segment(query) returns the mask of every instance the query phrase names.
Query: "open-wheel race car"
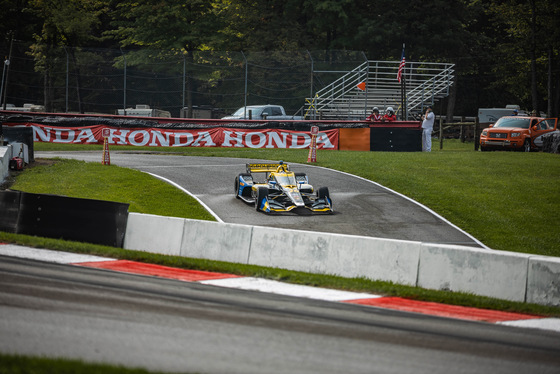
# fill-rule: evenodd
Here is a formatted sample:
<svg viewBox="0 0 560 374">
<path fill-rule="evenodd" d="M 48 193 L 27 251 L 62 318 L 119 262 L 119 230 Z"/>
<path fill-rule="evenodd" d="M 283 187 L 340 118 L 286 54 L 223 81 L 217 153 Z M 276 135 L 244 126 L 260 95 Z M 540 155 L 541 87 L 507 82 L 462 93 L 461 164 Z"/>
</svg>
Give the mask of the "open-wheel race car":
<svg viewBox="0 0 560 374">
<path fill-rule="evenodd" d="M 235 196 L 250 204 L 254 204 L 257 211 L 268 213 L 279 212 L 300 212 L 333 213 L 333 207 L 328 188 L 323 186 L 316 190 L 309 184 L 307 175 L 303 173 L 295 173 L 289 170 L 289 166 L 281 161 L 277 163 L 246 164 L 247 172 L 240 174 L 235 178 Z M 263 175 L 260 181 L 255 178 L 254 174 Z"/>
</svg>

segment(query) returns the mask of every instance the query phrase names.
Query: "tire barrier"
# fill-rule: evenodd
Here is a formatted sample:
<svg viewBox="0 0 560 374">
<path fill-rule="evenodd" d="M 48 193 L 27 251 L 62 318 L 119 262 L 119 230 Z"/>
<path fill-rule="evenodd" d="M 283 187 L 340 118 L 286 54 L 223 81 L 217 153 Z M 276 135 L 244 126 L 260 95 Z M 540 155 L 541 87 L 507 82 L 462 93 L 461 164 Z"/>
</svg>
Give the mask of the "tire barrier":
<svg viewBox="0 0 560 374">
<path fill-rule="evenodd" d="M 0 191 L 0 230 L 13 233 L 106 245 L 116 247 L 123 247 L 128 215 L 128 204 L 97 200 L 75 198 L 52 195 L 28 193 L 17 191 Z"/>
</svg>

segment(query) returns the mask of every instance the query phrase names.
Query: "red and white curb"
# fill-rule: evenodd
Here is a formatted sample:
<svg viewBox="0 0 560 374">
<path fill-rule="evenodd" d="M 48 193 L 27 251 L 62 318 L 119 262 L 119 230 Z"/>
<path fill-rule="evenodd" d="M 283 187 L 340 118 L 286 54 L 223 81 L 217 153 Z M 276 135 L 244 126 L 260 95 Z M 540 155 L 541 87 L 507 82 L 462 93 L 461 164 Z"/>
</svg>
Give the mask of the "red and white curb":
<svg viewBox="0 0 560 374">
<path fill-rule="evenodd" d="M 289 284 L 271 280 L 204 271 L 189 270 L 125 260 L 119 260 L 98 256 L 78 254 L 25 247 L 16 245 L 4 244 L 0 246 L 0 255 L 31 259 L 94 268 L 173 279 L 190 282 L 196 282 L 209 285 L 314 299 L 336 302 L 341 302 L 438 316 L 452 318 L 530 328 L 535 328 L 560 332 L 560 318 L 543 318 L 539 316 L 441 304 L 432 302 L 417 301 L 398 297 L 389 297 L 365 293 L 361 293 L 320 288 L 308 286 Z"/>
</svg>

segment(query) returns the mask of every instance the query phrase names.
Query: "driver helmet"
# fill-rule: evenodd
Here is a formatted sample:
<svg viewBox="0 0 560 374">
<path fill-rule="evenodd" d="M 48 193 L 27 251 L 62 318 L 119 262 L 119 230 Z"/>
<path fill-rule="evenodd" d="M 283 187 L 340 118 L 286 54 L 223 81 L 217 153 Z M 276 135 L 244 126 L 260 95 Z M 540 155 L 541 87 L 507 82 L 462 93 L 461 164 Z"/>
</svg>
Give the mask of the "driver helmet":
<svg viewBox="0 0 560 374">
<path fill-rule="evenodd" d="M 394 111 L 392 107 L 389 107 L 386 109 L 387 113 L 393 113 Z"/>
</svg>

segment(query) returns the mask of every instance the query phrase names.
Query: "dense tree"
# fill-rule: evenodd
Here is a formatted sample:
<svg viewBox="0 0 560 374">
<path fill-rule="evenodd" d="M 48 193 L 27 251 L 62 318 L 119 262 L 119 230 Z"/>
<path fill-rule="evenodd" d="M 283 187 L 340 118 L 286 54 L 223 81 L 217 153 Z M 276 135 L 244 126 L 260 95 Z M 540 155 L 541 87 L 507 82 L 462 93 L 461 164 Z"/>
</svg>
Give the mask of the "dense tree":
<svg viewBox="0 0 560 374">
<path fill-rule="evenodd" d="M 100 15 L 105 11 L 104 4 L 100 2 L 83 0 L 30 0 L 28 4 L 28 11 L 36 15 L 42 22 L 41 31 L 34 35 L 35 42 L 31 47 L 31 51 L 36 61 L 36 69 L 44 73 L 44 104 L 47 110 L 51 110 L 54 98 L 52 88 L 54 83 L 51 76 L 52 62 L 57 58 L 64 58 L 57 55 L 56 47 L 68 47 L 63 49 L 71 59 L 76 79 L 76 93 L 79 112 L 83 112 L 81 88 L 81 75 L 78 62 L 78 47 L 93 43 L 100 38 Z"/>
<path fill-rule="evenodd" d="M 86 53 L 84 47 L 123 47 L 115 66 L 123 67 L 125 55 L 128 66 L 139 67 L 156 58 L 166 59 L 175 56 L 182 74 L 182 60 L 188 68 L 186 86 L 188 106 L 192 106 L 192 94 L 200 87 L 220 84 L 227 75 L 224 70 L 208 76 L 207 82 L 193 81 L 195 63 L 212 63 L 201 56 L 202 51 L 210 51 L 235 69 L 235 74 L 256 55 L 265 64 L 270 62 L 276 69 L 293 55 L 302 61 L 312 54 L 306 51 L 325 50 L 326 61 L 335 57 L 339 50 L 362 51 L 368 58 L 378 60 L 395 60 L 399 58 L 402 44 L 406 43 L 406 59 L 456 63 L 456 83 L 448 104 L 451 112 L 455 93 L 460 113 L 471 113 L 478 107 L 518 103 L 525 109 L 547 110 L 557 115 L 560 98 L 560 30 L 558 23 L 560 8 L 556 0 L 429 0 L 189 0 L 5 0 L 0 18 L 0 48 L 6 54 L 10 30 L 15 30 L 18 40 L 31 44 L 36 67 L 44 75 L 45 103 L 52 110 L 53 94 L 51 88 L 59 84 L 51 74 L 53 64 L 67 56 L 72 60 L 78 106 L 82 110 L 80 67 L 87 61 L 94 61 L 94 57 Z M 238 51 L 238 59 L 219 51 Z M 263 80 L 270 76 L 270 72 L 254 73 L 261 74 Z"/>
<path fill-rule="evenodd" d="M 554 62 L 560 51 L 559 28 L 560 8 L 556 0 L 497 0 L 490 3 L 487 10 L 494 20 L 496 27 L 504 30 L 502 37 L 494 39 L 497 53 L 505 63 L 495 65 L 494 69 L 498 77 L 496 84 L 500 84 L 521 100 L 527 109 L 539 111 L 546 108 L 553 114 L 558 114 L 558 95 L 554 98 L 552 86 L 558 84 L 560 77 L 558 66 L 554 67 Z M 545 96 L 549 105 L 545 108 L 543 102 Z"/>
<path fill-rule="evenodd" d="M 12 84 L 17 78 L 22 84 L 22 88 L 25 92 L 19 93 L 23 96 L 27 95 L 29 91 L 29 87 L 33 87 L 34 79 L 27 79 L 16 76 L 14 70 L 18 70 L 33 69 L 33 66 L 20 59 L 19 56 L 25 55 L 34 33 L 36 33 L 39 23 L 35 16 L 26 11 L 28 1 L 24 0 L 3 0 L 0 4 L 0 64 L 3 70 L 2 77 L 4 81 L 2 86 L 3 90 L 2 98 L 0 98 L 0 103 L 6 104 L 3 100 L 7 91 L 11 91 Z M 10 57 L 10 54 L 18 57 L 11 61 L 10 65 L 4 66 L 4 62 Z M 10 75 L 16 79 L 8 79 Z"/>
<path fill-rule="evenodd" d="M 213 47 L 218 48 L 234 49 L 240 51 L 290 51 L 307 48 L 312 40 L 311 36 L 305 33 L 305 29 L 309 16 L 308 12 L 303 8 L 301 0 L 223 0 L 216 3 L 220 18 L 225 21 L 225 25 L 220 31 L 221 40 L 217 39 Z"/>
<path fill-rule="evenodd" d="M 136 1 L 129 0 L 117 2 L 113 25 L 117 28 L 107 33 L 113 34 L 123 47 L 131 47 L 135 50 L 128 55 L 131 64 L 141 64 L 147 50 L 140 49 L 158 50 L 184 56 L 191 65 L 194 60 L 193 51 L 210 48 L 211 44 L 217 44 L 218 31 L 222 28 L 213 3 L 205 0 L 164 0 L 152 1 L 146 0 Z M 188 71 L 186 84 L 188 115 L 191 116 L 193 103 L 192 93 L 195 89 L 191 71 Z"/>
</svg>

